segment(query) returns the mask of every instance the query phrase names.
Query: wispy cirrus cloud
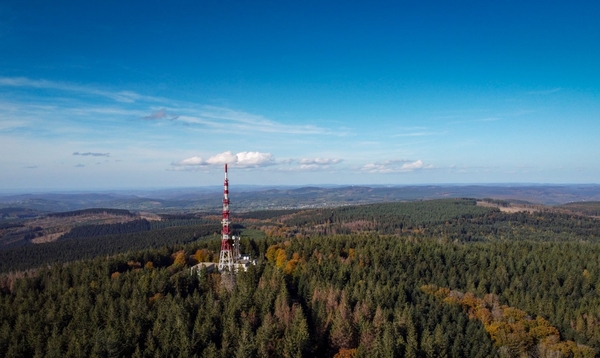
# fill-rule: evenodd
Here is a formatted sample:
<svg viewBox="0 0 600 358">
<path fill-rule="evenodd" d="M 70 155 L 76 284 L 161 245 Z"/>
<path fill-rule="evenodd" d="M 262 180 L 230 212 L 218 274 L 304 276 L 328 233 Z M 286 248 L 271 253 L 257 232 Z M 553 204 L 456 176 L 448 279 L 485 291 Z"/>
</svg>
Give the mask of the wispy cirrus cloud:
<svg viewBox="0 0 600 358">
<path fill-rule="evenodd" d="M 303 125 L 295 125 L 282 123 L 268 119 L 263 116 L 237 110 L 227 108 L 205 105 L 207 106 L 200 106 L 183 103 L 178 103 L 177 111 L 177 115 L 173 114 L 170 109 L 162 108 L 154 111 L 148 115 L 141 117 L 145 120 L 163 120 L 176 121 L 183 124 L 217 132 L 224 132 L 244 134 L 257 132 L 264 133 L 305 134 L 334 134 L 340 136 L 346 135 L 346 132 L 340 132 L 332 131 L 323 127 L 309 124 Z"/>
<path fill-rule="evenodd" d="M 502 119 L 501 117 L 485 117 L 483 118 L 472 119 L 468 120 L 458 121 L 449 122 L 448 124 L 455 124 L 474 123 L 480 123 L 493 122 L 498 121 Z"/>
<path fill-rule="evenodd" d="M 168 113 L 166 109 L 162 108 L 158 110 L 147 116 L 142 117 L 142 119 L 151 120 L 160 120 L 162 119 L 175 120 L 180 116 L 169 113 Z"/>
<path fill-rule="evenodd" d="M 391 136 L 395 138 L 400 137 L 417 137 L 432 136 L 442 134 L 437 132 L 419 131 L 421 132 L 415 132 L 401 133 L 394 135 Z"/>
<path fill-rule="evenodd" d="M 23 120 L 3 120 L 4 115 L 3 117 L 0 113 L 0 131 L 6 130 L 10 130 L 27 127 L 29 123 L 27 121 Z"/>
<path fill-rule="evenodd" d="M 312 124 L 289 124 L 266 118 L 260 115 L 218 106 L 204 105 L 177 100 L 144 95 L 131 91 L 112 91 L 91 86 L 21 77 L 0 77 L 0 87 L 54 90 L 50 96 L 31 93 L 20 100 L 4 101 L 0 104 L 0 108 L 11 115 L 10 129 L 27 118 L 32 129 L 44 118 L 42 125 L 52 122 L 56 124 L 80 125 L 82 120 L 110 123 L 133 123 L 121 121 L 137 118 L 149 122 L 171 121 L 206 131 L 243 135 L 258 133 L 270 134 L 329 135 L 341 136 L 348 133 Z M 97 99 L 107 98 L 116 102 L 108 104 Z M 51 131 L 56 131 L 59 126 L 46 126 Z M 157 102 L 165 105 L 156 108 Z"/>
<path fill-rule="evenodd" d="M 60 82 L 44 80 L 35 80 L 23 77 L 0 77 L 0 86 L 13 87 L 19 87 L 43 89 L 49 89 L 72 92 L 82 94 L 98 96 L 108 98 L 118 102 L 131 103 L 141 100 L 153 102 L 164 102 L 165 100 L 157 97 L 145 96 L 132 91 L 110 91 L 98 89 L 90 86 L 85 86 Z"/>
<path fill-rule="evenodd" d="M 80 148 L 119 148 L 130 159 L 134 158 L 148 166 L 160 161 L 154 155 L 133 153 L 124 149 L 142 147 L 164 149 L 162 154 L 169 155 L 168 163 L 177 156 L 172 154 L 197 145 L 200 139 L 204 149 L 213 147 L 222 133 L 227 133 L 227 138 L 235 137 L 237 143 L 261 143 L 261 148 L 256 151 L 220 153 L 213 155 L 183 157 L 170 163 L 169 170 L 194 170 L 211 168 L 226 162 L 236 168 L 258 168 L 281 165 L 269 151 L 278 145 L 276 141 L 284 142 L 290 138 L 278 134 L 290 135 L 296 141 L 314 142 L 314 136 L 334 135 L 339 136 L 340 132 L 322 125 L 305 122 L 283 122 L 267 118 L 262 115 L 221 106 L 205 105 L 172 99 L 150 97 L 131 91 L 113 90 L 94 86 L 19 77 L 0 77 L 0 135 L 17 139 L 38 141 L 52 147 L 62 146 Z M 91 165 L 102 157 L 110 158 L 112 153 L 88 150 L 71 152 L 73 166 L 80 168 Z M 304 158 L 295 160 L 294 166 L 299 170 L 325 170 L 342 160 L 329 158 Z M 23 151 L 21 163 L 32 162 L 30 155 Z"/>
<path fill-rule="evenodd" d="M 532 95 L 546 95 L 558 92 L 562 90 L 563 89 L 558 87 L 556 88 L 548 89 L 544 90 L 540 90 L 532 91 L 527 92 L 527 94 Z"/>
<path fill-rule="evenodd" d="M 182 114 L 177 117 L 178 121 L 190 125 L 194 125 L 217 131 L 222 131 L 242 133 L 251 133 L 255 132 L 270 133 L 303 134 L 333 134 L 333 132 L 321 127 L 313 125 L 295 125 L 285 124 L 267 119 L 262 116 L 226 108 L 210 106 L 205 106 L 195 109 L 188 109 L 186 114 Z"/>
<path fill-rule="evenodd" d="M 75 152 L 71 155 L 80 156 L 84 156 L 103 157 L 109 157 L 110 155 L 110 153 L 102 153 L 86 152 L 82 153 L 78 152 Z"/>
<path fill-rule="evenodd" d="M 172 162 L 171 166 L 183 168 L 187 168 L 213 166 L 228 164 L 233 167 L 250 168 L 255 168 L 269 166 L 275 164 L 275 159 L 271 153 L 251 152 L 241 152 L 234 154 L 230 151 L 226 151 L 212 156 L 205 160 L 201 156 L 196 156 L 177 161 Z"/>
<path fill-rule="evenodd" d="M 426 165 L 420 159 L 415 161 L 407 160 L 393 160 L 382 162 L 371 163 L 364 165 L 361 169 L 361 171 L 371 173 L 395 173 L 410 172 L 418 170 L 434 168 L 431 164 Z"/>
</svg>

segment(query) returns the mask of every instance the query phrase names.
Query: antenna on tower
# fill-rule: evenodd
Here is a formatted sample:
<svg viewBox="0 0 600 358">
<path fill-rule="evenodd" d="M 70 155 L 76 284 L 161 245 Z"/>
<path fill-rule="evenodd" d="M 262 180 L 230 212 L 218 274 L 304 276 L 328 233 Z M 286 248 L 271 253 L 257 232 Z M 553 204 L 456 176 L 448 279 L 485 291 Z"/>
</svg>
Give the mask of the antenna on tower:
<svg viewBox="0 0 600 358">
<path fill-rule="evenodd" d="M 234 266 L 232 247 L 232 240 L 230 237 L 231 232 L 229 226 L 230 226 L 229 213 L 229 204 L 228 177 L 227 164 L 225 164 L 224 194 L 222 217 L 222 238 L 220 256 L 218 267 L 218 271 L 222 272 L 226 271 L 233 272 Z"/>
</svg>

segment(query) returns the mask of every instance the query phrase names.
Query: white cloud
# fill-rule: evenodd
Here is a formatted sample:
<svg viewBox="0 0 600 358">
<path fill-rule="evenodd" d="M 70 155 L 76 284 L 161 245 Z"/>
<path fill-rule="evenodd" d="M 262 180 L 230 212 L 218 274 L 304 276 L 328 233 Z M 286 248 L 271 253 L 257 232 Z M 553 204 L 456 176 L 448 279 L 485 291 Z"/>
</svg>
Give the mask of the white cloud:
<svg viewBox="0 0 600 358">
<path fill-rule="evenodd" d="M 406 163 L 401 166 L 401 170 L 410 170 L 419 169 L 423 168 L 423 163 L 420 159 L 418 160 L 410 163 Z"/>
<path fill-rule="evenodd" d="M 109 157 L 110 155 L 110 153 L 102 153 L 86 152 L 82 153 L 78 152 L 74 152 L 73 155 L 85 156 L 89 156 L 100 157 L 100 156 Z"/>
<path fill-rule="evenodd" d="M 297 169 L 303 171 L 310 171 L 322 169 L 326 169 L 329 167 L 315 164 L 302 164 L 304 165 L 300 165 Z"/>
<path fill-rule="evenodd" d="M 340 163 L 342 161 L 341 159 L 331 158 L 316 158 L 312 159 L 304 158 L 300 160 L 299 159 L 299 163 L 303 165 L 309 165 L 320 166 L 336 164 Z"/>
<path fill-rule="evenodd" d="M 180 161 L 170 163 L 172 164 L 170 165 L 177 166 L 193 166 L 206 165 L 206 161 L 205 163 L 200 156 L 195 156 L 190 158 L 184 159 Z"/>
<path fill-rule="evenodd" d="M 276 163 L 287 167 L 279 169 L 280 171 L 287 172 L 308 171 L 327 170 L 331 168 L 331 166 L 342 162 L 342 159 L 334 158 L 322 158 L 320 157 L 316 158 L 310 158 L 294 159 L 290 158 L 281 160 Z"/>
<path fill-rule="evenodd" d="M 271 153 L 251 152 L 241 152 L 234 154 L 230 151 L 220 153 L 213 156 L 204 161 L 201 157 L 196 156 L 178 161 L 171 162 L 172 166 L 180 167 L 201 166 L 213 166 L 227 164 L 236 167 L 243 167 L 247 168 L 252 167 L 261 167 L 275 164 L 274 158 Z"/>
<path fill-rule="evenodd" d="M 236 154 L 237 158 L 236 166 L 247 167 L 256 167 L 261 166 L 272 165 L 274 161 L 273 157 L 270 153 L 250 152 L 241 152 Z"/>
<path fill-rule="evenodd" d="M 420 159 L 415 161 L 405 160 L 395 160 L 387 161 L 379 163 L 371 163 L 367 164 L 361 168 L 362 171 L 372 173 L 396 173 L 409 172 L 417 170 L 434 168 L 432 165 L 425 165 Z"/>
<path fill-rule="evenodd" d="M 298 162 L 300 166 L 294 169 L 296 170 L 307 171 L 322 170 L 329 169 L 331 165 L 334 165 L 342 162 L 342 159 L 332 158 L 323 158 L 319 157 L 317 158 L 304 158 L 299 160 Z"/>
<path fill-rule="evenodd" d="M 230 150 L 226 152 L 220 153 L 215 155 L 211 157 L 206 161 L 208 165 L 209 164 L 214 165 L 221 164 L 221 165 L 229 163 L 230 164 L 236 163 L 238 160 L 237 155 L 232 154 Z"/>
</svg>

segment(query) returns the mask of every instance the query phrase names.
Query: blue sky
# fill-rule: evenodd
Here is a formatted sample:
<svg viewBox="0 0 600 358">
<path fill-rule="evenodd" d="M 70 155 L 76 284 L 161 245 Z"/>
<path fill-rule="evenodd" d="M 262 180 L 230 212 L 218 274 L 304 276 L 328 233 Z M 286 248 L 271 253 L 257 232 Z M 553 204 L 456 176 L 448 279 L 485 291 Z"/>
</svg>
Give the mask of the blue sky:
<svg viewBox="0 0 600 358">
<path fill-rule="evenodd" d="M 600 174 L 600 20 L 600 5 L 596 2 L 459 1 L 451 2 L 374 2 L 320 1 L 247 3 L 243 2 L 76 1 L 66 2 L 3 1 L 0 5 L 0 188 L 4 190 L 66 190 L 195 186 L 220 184 L 223 162 L 231 163 L 231 183 L 272 185 L 293 184 L 564 183 L 599 183 Z"/>
</svg>

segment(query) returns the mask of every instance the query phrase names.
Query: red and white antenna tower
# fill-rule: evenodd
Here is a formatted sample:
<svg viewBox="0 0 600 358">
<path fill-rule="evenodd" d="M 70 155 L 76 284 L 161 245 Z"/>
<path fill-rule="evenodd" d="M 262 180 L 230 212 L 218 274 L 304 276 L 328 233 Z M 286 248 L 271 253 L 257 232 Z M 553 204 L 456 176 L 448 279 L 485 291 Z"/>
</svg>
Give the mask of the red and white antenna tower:
<svg viewBox="0 0 600 358">
<path fill-rule="evenodd" d="M 218 269 L 221 273 L 226 270 L 232 273 L 234 265 L 232 251 L 232 244 L 230 236 L 231 232 L 229 227 L 230 223 L 229 216 L 229 207 L 228 184 L 228 177 L 227 164 L 225 164 L 224 194 L 223 204 L 222 219 L 222 239 L 219 263 L 218 265 Z"/>
</svg>

